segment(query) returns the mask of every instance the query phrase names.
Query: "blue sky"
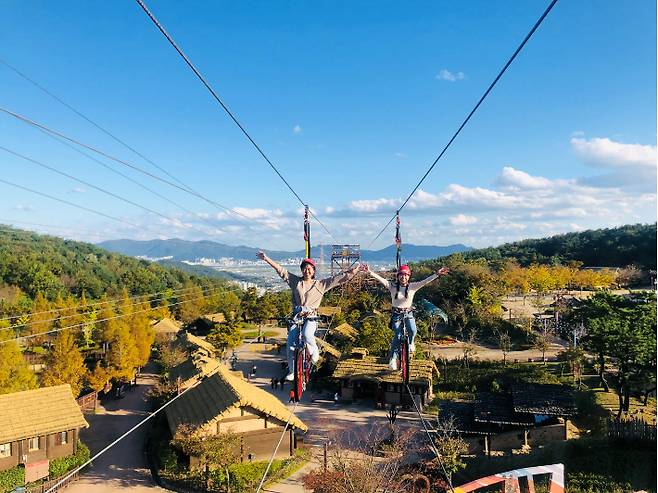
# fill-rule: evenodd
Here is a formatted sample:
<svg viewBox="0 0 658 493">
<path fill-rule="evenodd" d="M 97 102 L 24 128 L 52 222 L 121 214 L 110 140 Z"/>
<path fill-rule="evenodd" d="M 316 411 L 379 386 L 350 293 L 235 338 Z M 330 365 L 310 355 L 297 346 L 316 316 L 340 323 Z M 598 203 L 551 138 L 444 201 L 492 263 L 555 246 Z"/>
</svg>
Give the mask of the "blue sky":
<svg viewBox="0 0 658 493">
<path fill-rule="evenodd" d="M 337 241 L 369 244 L 415 185 L 546 6 L 546 2 L 199 2 L 149 1 L 149 6 L 306 203 L 310 205 Z M 0 223 L 92 241 L 114 238 L 182 237 L 273 248 L 301 248 L 301 206 L 233 124 L 134 2 L 84 2 L 8 1 L 3 3 L 0 58 L 32 78 L 206 197 L 251 218 L 241 221 L 197 198 L 108 161 L 103 161 L 180 205 L 183 210 L 140 188 L 21 122 L 0 113 L 0 146 L 36 159 L 160 213 L 155 215 L 0 151 L 1 178 L 103 212 L 134 225 L 113 221 L 1 183 Z M 580 229 L 656 221 L 656 4 L 651 1 L 624 2 L 560 1 L 403 212 L 403 241 L 419 244 L 463 243 L 479 247 Z M 156 174 L 162 173 L 0 64 L 0 105 Z M 316 223 L 312 232 L 317 242 L 332 242 Z M 388 231 L 372 247 L 390 245 L 394 232 Z"/>
</svg>

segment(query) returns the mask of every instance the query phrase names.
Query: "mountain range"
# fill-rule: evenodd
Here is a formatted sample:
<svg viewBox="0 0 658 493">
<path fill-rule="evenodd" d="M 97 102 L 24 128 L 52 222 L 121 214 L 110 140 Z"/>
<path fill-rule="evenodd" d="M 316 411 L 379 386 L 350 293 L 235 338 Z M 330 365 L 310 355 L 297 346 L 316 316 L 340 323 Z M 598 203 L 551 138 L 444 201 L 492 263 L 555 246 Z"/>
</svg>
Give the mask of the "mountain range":
<svg viewBox="0 0 658 493">
<path fill-rule="evenodd" d="M 190 241 L 179 239 L 155 240 L 139 241 L 125 239 L 103 241 L 97 245 L 107 250 L 135 257 L 160 258 L 170 258 L 175 261 L 195 261 L 202 258 L 209 259 L 232 258 L 238 260 L 255 260 L 257 252 L 263 249 L 245 246 L 232 246 L 207 240 L 197 241 Z M 402 252 L 403 261 L 417 261 L 435 258 L 461 252 L 468 252 L 473 248 L 460 244 L 456 244 L 445 246 L 428 246 L 408 244 L 404 244 Z M 381 261 L 394 261 L 396 253 L 395 244 L 380 250 L 361 250 L 361 257 L 364 262 Z M 305 255 L 303 250 L 293 251 L 282 251 L 266 250 L 268 256 L 275 260 L 281 260 L 293 258 L 301 258 Z M 318 257 L 321 250 L 328 262 L 331 251 L 331 245 L 313 247 L 314 257 Z"/>
</svg>

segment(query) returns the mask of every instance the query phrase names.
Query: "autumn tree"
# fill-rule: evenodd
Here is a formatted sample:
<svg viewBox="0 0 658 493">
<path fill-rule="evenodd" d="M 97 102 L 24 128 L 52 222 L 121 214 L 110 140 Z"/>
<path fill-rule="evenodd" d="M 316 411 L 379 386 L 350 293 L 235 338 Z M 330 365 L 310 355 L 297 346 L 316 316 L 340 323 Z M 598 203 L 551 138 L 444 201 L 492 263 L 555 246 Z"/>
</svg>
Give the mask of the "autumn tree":
<svg viewBox="0 0 658 493">
<path fill-rule="evenodd" d="M 36 377 L 29 367 L 22 355 L 20 348 L 16 342 L 11 340 L 13 336 L 12 331 L 0 331 L 0 394 L 10 393 L 32 389 L 37 387 L 37 381 Z M 0 328 L 5 328 L 9 326 L 5 320 L 0 323 Z"/>
<path fill-rule="evenodd" d="M 439 463 L 438 469 L 447 480 L 449 485 L 452 485 L 452 475 L 467 466 L 462 460 L 462 456 L 467 454 L 469 449 L 467 444 L 457 431 L 455 424 L 453 419 L 438 419 L 436 427 L 437 432 L 434 441 L 435 446 L 440 458 L 433 461 Z"/>
<path fill-rule="evenodd" d="M 64 384 L 70 384 L 73 395 L 77 397 L 82 389 L 87 370 L 84 364 L 83 358 L 75 342 L 75 339 L 69 330 L 62 330 L 57 333 L 52 349 L 49 351 L 45 361 L 46 367 L 42 375 L 42 382 L 44 386 L 52 386 Z"/>
<path fill-rule="evenodd" d="M 211 479 L 210 470 L 218 468 L 224 471 L 227 487 L 230 483 L 229 466 L 237 462 L 239 457 L 240 443 L 240 437 L 232 433 L 223 432 L 212 435 L 205 435 L 196 428 L 187 424 L 180 424 L 177 429 L 171 444 L 185 454 L 189 456 L 198 458 L 204 471 L 207 490 L 211 488 Z"/>
<path fill-rule="evenodd" d="M 511 351 L 512 347 L 512 343 L 511 338 L 508 331 L 500 329 L 495 331 L 495 335 L 498 343 L 499 348 L 503 354 L 503 365 L 506 366 L 506 360 L 507 354 Z"/>
<path fill-rule="evenodd" d="M 30 314 L 29 322 L 27 326 L 27 331 L 29 335 L 42 334 L 52 329 L 53 325 L 52 321 L 54 313 L 49 311 L 51 308 L 50 304 L 41 291 L 38 291 L 35 297 Z M 30 345 L 37 345 L 45 340 L 45 336 L 36 336 L 38 337 L 33 337 L 28 340 Z"/>
<path fill-rule="evenodd" d="M 182 321 L 185 324 L 189 324 L 203 315 L 205 310 L 205 296 L 202 288 L 196 285 L 185 284 L 185 289 L 187 289 L 184 294 L 180 295 L 175 298 L 177 304 L 174 309 L 178 319 Z"/>
</svg>

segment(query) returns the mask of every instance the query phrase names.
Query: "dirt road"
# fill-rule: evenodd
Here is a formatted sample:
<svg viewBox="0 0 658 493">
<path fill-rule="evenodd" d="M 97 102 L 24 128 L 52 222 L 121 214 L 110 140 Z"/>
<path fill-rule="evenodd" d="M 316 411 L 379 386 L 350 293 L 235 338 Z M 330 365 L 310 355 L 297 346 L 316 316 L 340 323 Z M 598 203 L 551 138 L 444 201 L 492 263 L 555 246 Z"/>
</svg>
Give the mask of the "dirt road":
<svg viewBox="0 0 658 493">
<path fill-rule="evenodd" d="M 157 486 L 152 479 L 143 450 L 144 441 L 147 424 L 132 433 L 83 470 L 80 480 L 66 488 L 66 493 L 110 493 L 118 490 L 140 492 L 164 492 L 168 491 Z M 81 432 L 81 439 L 90 449 L 92 456 L 147 416 L 148 405 L 144 398 L 146 392 L 157 380 L 157 375 L 152 373 L 152 368 L 149 364 L 138 379 L 138 385 L 134 390 L 127 392 L 124 398 L 117 400 L 107 400 L 96 414 L 85 416 L 91 427 Z"/>
</svg>

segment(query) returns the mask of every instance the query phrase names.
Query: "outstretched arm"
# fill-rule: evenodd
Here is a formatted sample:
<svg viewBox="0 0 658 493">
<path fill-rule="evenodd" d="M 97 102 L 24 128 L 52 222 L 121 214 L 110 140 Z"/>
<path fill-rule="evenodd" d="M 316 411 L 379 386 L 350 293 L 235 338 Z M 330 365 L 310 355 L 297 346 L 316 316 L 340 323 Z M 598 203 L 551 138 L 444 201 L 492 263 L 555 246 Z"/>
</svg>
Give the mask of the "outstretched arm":
<svg viewBox="0 0 658 493">
<path fill-rule="evenodd" d="M 363 264 L 365 265 L 365 269 L 368 274 L 386 287 L 387 289 L 390 288 L 390 281 L 389 281 L 376 273 L 370 269 L 370 268 L 367 264 Z"/>
<path fill-rule="evenodd" d="M 263 251 L 257 252 L 257 257 L 262 260 L 263 260 L 273 268 L 279 275 L 282 279 L 286 280 L 288 272 L 279 264 L 273 260 L 268 257 Z"/>
<path fill-rule="evenodd" d="M 449 274 L 449 269 L 445 267 L 442 267 L 436 271 L 436 272 L 425 279 L 417 282 L 410 283 L 410 288 L 416 290 L 417 290 L 423 287 L 427 284 L 433 281 L 439 277 L 445 275 Z"/>
<path fill-rule="evenodd" d="M 355 266 L 350 269 L 344 272 L 332 277 L 324 279 L 319 282 L 323 283 L 325 287 L 325 292 L 349 281 L 358 274 L 359 270 L 360 270 L 358 266 Z"/>
</svg>

